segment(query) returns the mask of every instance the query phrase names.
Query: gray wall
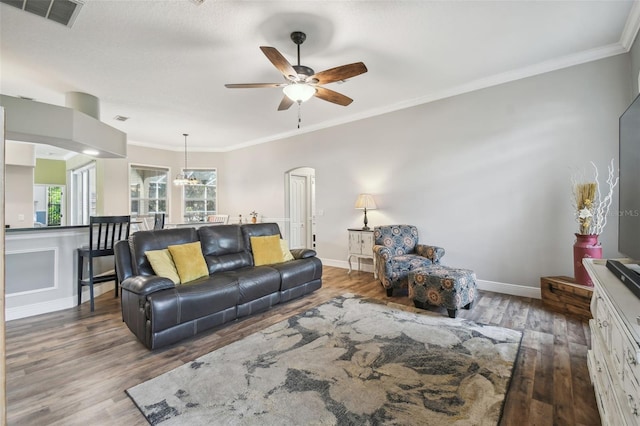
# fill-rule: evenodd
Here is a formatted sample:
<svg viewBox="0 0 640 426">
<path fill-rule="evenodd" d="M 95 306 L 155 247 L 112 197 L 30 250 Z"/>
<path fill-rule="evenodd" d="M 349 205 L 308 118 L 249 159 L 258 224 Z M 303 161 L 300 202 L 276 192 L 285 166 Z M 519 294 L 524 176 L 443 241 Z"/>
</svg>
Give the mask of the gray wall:
<svg viewBox="0 0 640 426">
<path fill-rule="evenodd" d="M 631 67 L 631 71 L 632 95 L 634 99 L 637 96 L 640 90 L 639 89 L 640 59 L 640 33 L 638 33 L 630 51 Z"/>
<path fill-rule="evenodd" d="M 284 216 L 284 173 L 294 167 L 308 166 L 316 169 L 317 210 L 324 213 L 317 218 L 317 248 L 322 259 L 344 261 L 347 255 L 347 227 L 362 226 L 362 212 L 353 208 L 358 192 L 374 193 L 379 208 L 369 214 L 370 225 L 408 223 L 417 225 L 423 242 L 447 248 L 446 264 L 475 269 L 480 280 L 538 287 L 541 275 L 572 275 L 572 246 L 577 228 L 571 208 L 569 178 L 573 169 L 590 171 L 589 162 L 594 160 L 603 176 L 612 157 L 617 167 L 618 117 L 630 102 L 630 54 L 614 57 L 335 127 L 225 154 L 224 159 L 226 193 L 220 203 L 228 210 L 248 211 L 255 209 L 269 216 Z M 617 217 L 613 213 L 601 239 L 605 257 L 619 256 L 616 249 Z"/>
</svg>

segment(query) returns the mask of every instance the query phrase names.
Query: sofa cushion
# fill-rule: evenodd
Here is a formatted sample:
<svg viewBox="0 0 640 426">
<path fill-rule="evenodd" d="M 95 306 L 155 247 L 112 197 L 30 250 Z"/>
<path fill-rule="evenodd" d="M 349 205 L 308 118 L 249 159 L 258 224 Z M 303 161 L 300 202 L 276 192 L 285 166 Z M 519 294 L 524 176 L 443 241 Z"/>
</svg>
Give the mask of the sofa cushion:
<svg viewBox="0 0 640 426">
<path fill-rule="evenodd" d="M 164 330 L 179 324 L 209 315 L 237 305 L 239 301 L 239 292 L 238 283 L 235 277 L 222 275 L 209 276 L 178 286 L 173 289 L 158 292 L 148 296 L 149 302 L 148 306 L 150 310 L 146 315 L 151 321 L 153 333 Z"/>
<path fill-rule="evenodd" d="M 198 234 L 194 228 L 175 228 L 173 229 L 168 229 L 149 231 L 140 231 L 136 232 L 129 237 L 129 243 L 131 254 L 133 259 L 132 263 L 133 275 L 155 275 L 154 271 L 145 254 L 146 251 L 165 249 L 170 245 L 176 245 L 198 241 Z"/>
<path fill-rule="evenodd" d="M 270 266 L 279 272 L 281 277 L 281 285 L 280 290 L 283 291 L 287 290 L 320 278 L 322 277 L 322 264 L 319 258 L 313 257 L 311 258 L 295 260 Z"/>
<path fill-rule="evenodd" d="M 204 255 L 208 268 L 210 274 L 251 266 L 252 262 L 250 254 L 246 249 L 245 242 L 239 225 L 214 225 L 212 226 L 203 226 L 198 229 L 198 234 L 201 242 L 203 255 Z"/>
<path fill-rule="evenodd" d="M 224 272 L 229 276 L 233 277 L 238 281 L 239 295 L 239 304 L 247 303 L 265 296 L 279 291 L 281 284 L 281 278 L 279 273 L 270 266 L 246 267 L 235 271 Z"/>
<path fill-rule="evenodd" d="M 284 261 L 283 253 L 280 244 L 280 239 L 279 235 L 270 235 L 268 236 L 254 236 L 250 237 L 253 258 L 254 258 L 254 266 L 270 265 L 271 264 L 280 263 Z"/>
<path fill-rule="evenodd" d="M 162 249 L 160 250 L 153 250 L 145 252 L 145 254 L 154 271 L 157 276 L 169 278 L 176 284 L 180 284 L 180 277 L 177 271 L 172 257 L 168 249 Z"/>
<path fill-rule="evenodd" d="M 168 249 L 172 257 L 179 276 L 182 283 L 186 283 L 205 276 L 209 275 L 208 268 L 202 253 L 200 242 L 194 242 L 185 244 L 168 246 Z"/>
</svg>

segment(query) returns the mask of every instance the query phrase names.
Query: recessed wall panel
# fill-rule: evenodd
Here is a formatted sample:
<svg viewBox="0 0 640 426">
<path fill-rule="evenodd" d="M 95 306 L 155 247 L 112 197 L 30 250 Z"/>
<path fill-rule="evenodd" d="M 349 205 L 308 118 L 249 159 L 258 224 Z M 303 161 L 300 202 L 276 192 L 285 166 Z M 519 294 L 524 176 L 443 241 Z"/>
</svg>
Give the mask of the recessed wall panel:
<svg viewBox="0 0 640 426">
<path fill-rule="evenodd" d="M 47 290 L 56 288 L 56 281 L 57 273 L 56 260 L 57 254 L 54 248 L 35 251 L 11 252 L 6 252 L 6 287 L 5 291 L 7 296 L 21 293 Z"/>
</svg>

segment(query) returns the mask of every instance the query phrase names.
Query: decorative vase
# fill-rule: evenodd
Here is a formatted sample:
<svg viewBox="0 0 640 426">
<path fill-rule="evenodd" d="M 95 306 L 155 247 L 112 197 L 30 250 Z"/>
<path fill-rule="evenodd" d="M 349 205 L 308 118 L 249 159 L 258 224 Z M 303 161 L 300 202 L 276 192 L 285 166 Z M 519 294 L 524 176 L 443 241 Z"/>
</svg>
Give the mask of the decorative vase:
<svg viewBox="0 0 640 426">
<path fill-rule="evenodd" d="M 588 286 L 594 286 L 582 262 L 582 258 L 587 258 L 602 259 L 602 247 L 598 241 L 598 235 L 593 235 L 575 234 L 576 238 L 576 241 L 573 246 L 574 270 L 574 275 L 576 283 Z"/>
<path fill-rule="evenodd" d="M 256 217 L 252 217 L 251 220 L 252 223 L 257 223 L 257 219 Z"/>
</svg>

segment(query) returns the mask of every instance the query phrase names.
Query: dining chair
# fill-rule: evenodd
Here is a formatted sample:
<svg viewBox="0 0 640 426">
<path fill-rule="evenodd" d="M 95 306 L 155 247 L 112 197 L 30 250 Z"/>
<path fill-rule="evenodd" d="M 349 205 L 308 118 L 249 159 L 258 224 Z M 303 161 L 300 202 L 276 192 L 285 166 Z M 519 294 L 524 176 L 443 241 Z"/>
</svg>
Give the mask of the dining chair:
<svg viewBox="0 0 640 426">
<path fill-rule="evenodd" d="M 94 312 L 94 284 L 111 281 L 115 281 L 115 297 L 118 297 L 118 290 L 119 284 L 115 268 L 111 270 L 98 274 L 94 274 L 94 259 L 96 258 L 114 255 L 114 244 L 118 241 L 128 239 L 130 231 L 130 216 L 91 216 L 89 227 L 89 245 L 81 247 L 77 249 L 77 277 L 78 307 L 82 301 L 82 290 L 83 286 L 89 286 L 91 312 Z M 87 259 L 88 267 L 88 276 L 84 278 L 84 260 Z"/>
<path fill-rule="evenodd" d="M 208 223 L 221 224 L 226 224 L 228 223 L 229 215 L 217 214 L 215 215 L 209 215 L 207 219 Z"/>
<path fill-rule="evenodd" d="M 164 228 L 165 222 L 165 218 L 166 214 L 164 213 L 155 213 L 154 216 L 154 221 L 153 230 L 160 230 Z"/>
</svg>

